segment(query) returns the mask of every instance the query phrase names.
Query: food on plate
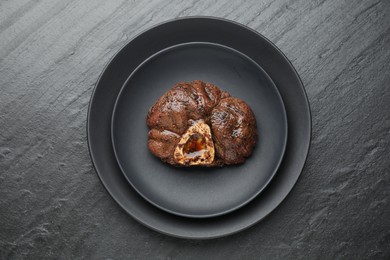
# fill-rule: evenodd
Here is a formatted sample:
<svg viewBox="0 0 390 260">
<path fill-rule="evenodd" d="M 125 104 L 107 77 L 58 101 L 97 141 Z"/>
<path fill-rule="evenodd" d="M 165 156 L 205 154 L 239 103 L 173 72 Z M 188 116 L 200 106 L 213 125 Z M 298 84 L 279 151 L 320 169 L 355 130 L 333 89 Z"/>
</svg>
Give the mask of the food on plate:
<svg viewBox="0 0 390 260">
<path fill-rule="evenodd" d="M 151 152 L 165 162 L 175 166 L 218 166 L 238 164 L 244 163 L 247 157 L 251 155 L 257 140 L 257 130 L 255 117 L 249 106 L 242 100 L 232 96 L 227 92 L 210 83 L 197 80 L 192 82 L 182 82 L 177 84 L 163 95 L 157 101 L 150 109 L 147 116 L 147 124 L 149 128 L 148 139 L 148 147 Z"/>
</svg>

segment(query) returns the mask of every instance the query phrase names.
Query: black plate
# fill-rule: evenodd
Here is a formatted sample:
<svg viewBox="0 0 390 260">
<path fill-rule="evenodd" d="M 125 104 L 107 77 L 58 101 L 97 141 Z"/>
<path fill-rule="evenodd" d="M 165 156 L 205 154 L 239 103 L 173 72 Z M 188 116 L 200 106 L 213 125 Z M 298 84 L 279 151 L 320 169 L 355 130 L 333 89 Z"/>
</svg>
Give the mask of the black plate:
<svg viewBox="0 0 390 260">
<path fill-rule="evenodd" d="M 109 63 L 102 74 L 94 91 L 89 108 L 87 128 L 89 149 L 92 160 L 98 175 L 104 186 L 117 203 L 129 214 L 141 223 L 157 231 L 174 236 L 194 239 L 219 237 L 234 233 L 249 227 L 265 217 L 280 204 L 294 186 L 300 174 L 307 156 L 311 134 L 311 121 L 309 105 L 303 86 L 294 68 L 283 54 L 269 41 L 255 31 L 234 22 L 220 19 L 204 17 L 194 17 L 174 20 L 158 25 L 142 33 L 129 42 Z M 147 202 L 135 191 L 122 174 L 116 161 L 112 147 L 110 125 L 113 108 L 118 94 L 125 81 L 134 70 L 143 61 L 155 53 L 171 46 L 187 42 L 211 42 L 231 47 L 247 55 L 262 67 L 272 79 L 281 94 L 286 110 L 288 122 L 288 137 L 285 155 L 277 173 L 262 194 L 243 207 L 228 214 L 217 217 L 197 219 L 177 216 L 161 210 Z"/>
<path fill-rule="evenodd" d="M 125 83 L 119 95 L 113 112 L 112 133 L 114 150 L 120 167 L 132 186 L 147 200 L 156 206 L 171 213 L 188 217 L 212 217 L 228 213 L 244 205 L 260 193 L 273 177 L 282 159 L 286 144 L 287 134 L 287 120 L 282 100 L 276 87 L 266 73 L 254 62 L 243 54 L 223 46 L 209 43 L 185 43 L 163 50 L 149 58 L 136 69 Z M 178 82 L 191 81 L 197 79 L 213 83 L 235 96 L 245 100 L 251 107 L 256 117 L 258 131 L 260 136 L 253 154 L 243 165 L 218 168 L 193 167 L 189 168 L 176 168 L 162 162 L 148 151 L 146 117 L 149 109 L 161 95 Z"/>
</svg>

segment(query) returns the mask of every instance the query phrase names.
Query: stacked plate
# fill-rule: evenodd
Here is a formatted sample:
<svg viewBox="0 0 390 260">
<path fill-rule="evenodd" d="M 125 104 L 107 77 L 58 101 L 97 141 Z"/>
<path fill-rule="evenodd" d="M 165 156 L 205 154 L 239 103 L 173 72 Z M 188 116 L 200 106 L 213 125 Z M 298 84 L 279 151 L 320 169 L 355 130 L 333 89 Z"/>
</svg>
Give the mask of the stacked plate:
<svg viewBox="0 0 390 260">
<path fill-rule="evenodd" d="M 238 232 L 258 222 L 279 205 L 293 187 L 301 172 L 309 149 L 311 129 L 310 109 L 302 84 L 295 70 L 285 56 L 268 40 L 253 30 L 231 21 L 207 17 L 191 17 L 170 21 L 156 26 L 142 33 L 129 42 L 109 63 L 100 77 L 91 100 L 88 117 L 88 139 L 91 158 L 101 181 L 115 201 L 130 215 L 148 227 L 169 235 L 187 238 L 214 238 Z M 161 95 L 178 82 L 199 80 L 213 83 L 249 104 L 256 116 L 259 138 L 253 154 L 244 165 L 218 168 L 176 168 L 162 162 L 148 151 L 146 117 L 148 110 Z"/>
</svg>

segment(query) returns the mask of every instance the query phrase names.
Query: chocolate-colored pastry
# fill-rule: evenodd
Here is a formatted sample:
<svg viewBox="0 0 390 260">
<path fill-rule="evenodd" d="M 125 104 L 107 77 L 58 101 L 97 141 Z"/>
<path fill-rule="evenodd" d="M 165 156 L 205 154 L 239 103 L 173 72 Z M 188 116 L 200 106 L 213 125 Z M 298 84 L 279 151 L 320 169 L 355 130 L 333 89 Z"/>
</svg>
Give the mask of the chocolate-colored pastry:
<svg viewBox="0 0 390 260">
<path fill-rule="evenodd" d="M 177 166 L 219 166 L 245 163 L 246 157 L 250 156 L 257 140 L 256 121 L 253 113 L 250 108 L 243 100 L 233 97 L 227 92 L 220 89 L 215 85 L 197 80 L 191 83 L 185 82 L 177 84 L 163 95 L 150 109 L 147 118 L 147 124 L 150 130 L 148 134 L 148 146 L 150 151 L 165 162 Z"/>
</svg>

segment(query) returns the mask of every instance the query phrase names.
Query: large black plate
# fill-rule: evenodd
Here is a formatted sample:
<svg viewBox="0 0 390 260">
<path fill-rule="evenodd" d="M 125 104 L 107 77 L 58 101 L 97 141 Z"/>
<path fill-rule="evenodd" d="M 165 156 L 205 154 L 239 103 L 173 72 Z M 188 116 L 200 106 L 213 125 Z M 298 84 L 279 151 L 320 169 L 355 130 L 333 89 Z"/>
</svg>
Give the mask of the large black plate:
<svg viewBox="0 0 390 260">
<path fill-rule="evenodd" d="M 282 159 L 286 144 L 287 134 L 287 120 L 283 102 L 275 85 L 265 72 L 253 61 L 243 54 L 223 46 L 209 43 L 185 43 L 165 49 L 149 58 L 136 69 L 126 82 L 118 97 L 113 114 L 112 129 L 113 145 L 119 166 L 136 191 L 153 204 L 171 213 L 189 217 L 212 217 L 228 213 L 246 204 L 263 190 L 274 175 Z M 243 165 L 218 168 L 197 167 L 185 168 L 176 168 L 162 162 L 148 151 L 146 117 L 149 109 L 161 95 L 178 82 L 191 81 L 198 79 L 216 84 L 233 95 L 247 101 L 255 115 L 260 136 L 253 154 Z"/>
<path fill-rule="evenodd" d="M 109 63 L 102 74 L 94 91 L 89 107 L 87 131 L 90 154 L 97 173 L 103 184 L 114 199 L 126 212 L 145 225 L 160 232 L 174 236 L 189 238 L 211 238 L 223 236 L 234 233 L 249 227 L 262 219 L 278 206 L 291 190 L 299 177 L 308 153 L 311 134 L 311 121 L 309 105 L 303 86 L 295 70 L 285 56 L 269 41 L 255 31 L 234 22 L 220 19 L 204 17 L 194 17 L 174 20 L 156 26 L 140 34 L 127 44 Z M 225 45 L 237 50 L 250 57 L 266 71 L 278 88 L 283 99 L 286 110 L 288 122 L 288 137 L 285 155 L 277 173 L 262 194 L 240 209 L 219 217 L 198 219 L 177 216 L 161 210 L 144 200 L 130 185 L 120 171 L 112 149 L 110 123 L 113 109 L 117 96 L 122 86 L 128 77 L 140 63 L 155 53 L 171 46 L 188 42 L 210 42 Z"/>
</svg>

